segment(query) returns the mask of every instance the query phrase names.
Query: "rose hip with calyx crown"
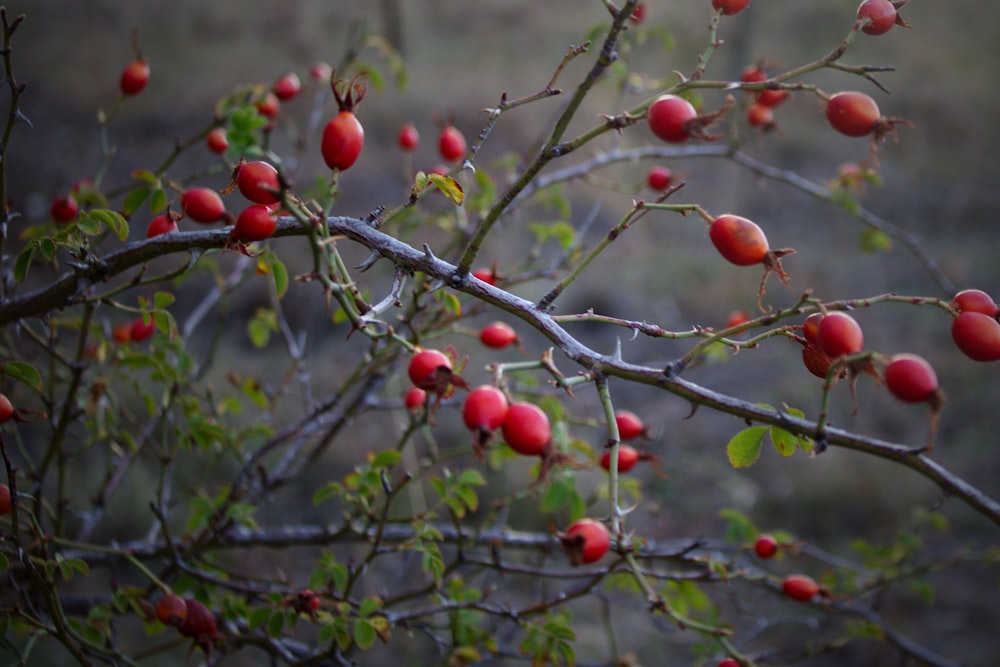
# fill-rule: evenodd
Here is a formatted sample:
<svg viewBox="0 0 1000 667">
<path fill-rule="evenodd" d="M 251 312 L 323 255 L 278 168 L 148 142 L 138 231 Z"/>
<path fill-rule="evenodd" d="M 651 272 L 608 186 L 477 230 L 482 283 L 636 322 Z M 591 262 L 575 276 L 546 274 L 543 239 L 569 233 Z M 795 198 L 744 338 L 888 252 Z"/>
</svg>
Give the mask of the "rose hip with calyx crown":
<svg viewBox="0 0 1000 667">
<path fill-rule="evenodd" d="M 663 141 L 670 143 L 683 143 L 693 136 L 693 129 L 698 118 L 697 112 L 692 104 L 682 97 L 667 94 L 660 97 L 650 106 L 647 112 L 647 122 L 653 134 Z"/>
<path fill-rule="evenodd" d="M 789 276 L 782 267 L 780 259 L 796 251 L 790 248 L 771 250 L 764 232 L 757 224 L 746 218 L 730 214 L 724 214 L 716 218 L 710 223 L 709 234 L 712 243 L 725 259 L 738 266 L 750 266 L 761 263 L 764 267 L 764 273 L 758 291 L 758 305 L 763 310 L 761 302 L 767 277 L 773 272 L 784 285 L 790 289 Z"/>
<path fill-rule="evenodd" d="M 275 119 L 279 113 L 281 104 L 279 98 L 272 91 L 266 91 L 263 96 L 254 102 L 254 104 L 259 114 L 269 119 Z"/>
<path fill-rule="evenodd" d="M 892 356 L 884 370 L 884 380 L 887 388 L 894 397 L 901 401 L 909 403 L 927 403 L 931 409 L 931 421 L 929 438 L 925 450 L 932 451 L 934 438 L 938 423 L 938 416 L 945 403 L 945 396 L 939 386 L 936 374 L 932 366 L 923 358 L 914 354 L 902 353 Z"/>
<path fill-rule="evenodd" d="M 465 387 L 465 382 L 458 376 L 453 373 L 452 359 L 440 351 L 435 349 L 417 350 L 410 361 L 408 367 L 408 376 L 413 384 L 420 389 L 440 395 L 444 395 L 450 391 L 452 386 Z"/>
<path fill-rule="evenodd" d="M 178 230 L 178 225 L 168 212 L 154 217 L 150 222 L 146 230 L 146 238 L 151 238 Z"/>
<path fill-rule="evenodd" d="M 597 562 L 608 552 L 610 545 L 610 535 L 608 529 L 602 522 L 589 518 L 584 518 L 575 522 L 562 534 L 558 536 L 572 566 L 576 566 Z"/>
<path fill-rule="evenodd" d="M 141 316 L 137 317 L 132 323 L 130 327 L 130 340 L 134 342 L 140 342 L 144 341 L 153 335 L 156 330 L 155 321 L 150 314 L 148 322 Z"/>
<path fill-rule="evenodd" d="M 351 167 L 356 161 L 362 150 L 364 142 L 364 130 L 354 112 L 365 96 L 367 87 L 357 81 L 357 76 L 349 81 L 335 80 L 331 79 L 331 88 L 340 112 L 327 122 L 322 133 L 321 152 L 325 162 L 330 169 L 345 170 Z"/>
<path fill-rule="evenodd" d="M 404 404 L 407 410 L 411 412 L 414 412 L 418 410 L 425 404 L 427 396 L 427 392 L 424 390 L 417 387 L 411 387 L 404 393 Z"/>
<path fill-rule="evenodd" d="M 190 598 L 184 600 L 187 612 L 185 622 L 177 629 L 181 635 L 193 639 L 192 650 L 195 646 L 202 648 L 206 656 L 210 654 L 214 640 L 218 639 L 217 621 L 211 611 L 196 599 Z"/>
<path fill-rule="evenodd" d="M 161 623 L 178 628 L 182 627 L 185 623 L 187 618 L 187 605 L 184 599 L 173 593 L 168 593 L 161 597 L 155 607 L 156 616 Z"/>
<path fill-rule="evenodd" d="M 473 444 L 476 458 L 481 459 L 485 448 L 493 438 L 493 432 L 503 424 L 507 415 L 509 408 L 508 400 L 501 390 L 491 385 L 481 385 L 470 391 L 463 403 L 462 410 L 462 417 L 464 425 L 473 432 L 474 436 Z"/>
<path fill-rule="evenodd" d="M 887 0 L 863 0 L 858 7 L 856 27 L 860 26 L 861 31 L 866 34 L 875 36 L 883 34 L 891 30 L 894 25 L 908 28 L 912 27 L 898 14 L 898 9 L 905 5 L 908 0 L 898 0 L 894 2 Z"/>
<path fill-rule="evenodd" d="M 739 663 L 735 659 L 731 658 L 726 658 L 719 662 L 715 667 L 741 667 Z"/>
<path fill-rule="evenodd" d="M 913 125 L 907 119 L 882 116 L 877 104 L 869 95 L 855 91 L 844 91 L 832 95 L 827 101 L 825 112 L 829 124 L 837 131 L 849 137 L 863 137 L 871 135 L 870 150 L 873 160 L 877 163 L 876 155 L 878 144 L 890 134 L 895 133 L 897 124 Z"/>
</svg>

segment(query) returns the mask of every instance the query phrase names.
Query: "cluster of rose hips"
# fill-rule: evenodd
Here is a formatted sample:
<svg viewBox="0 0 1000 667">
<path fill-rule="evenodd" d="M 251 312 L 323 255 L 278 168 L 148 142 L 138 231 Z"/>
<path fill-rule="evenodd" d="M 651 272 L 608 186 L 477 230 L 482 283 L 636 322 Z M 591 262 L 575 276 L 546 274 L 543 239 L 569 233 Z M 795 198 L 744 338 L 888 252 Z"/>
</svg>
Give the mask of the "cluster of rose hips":
<svg viewBox="0 0 1000 667">
<path fill-rule="evenodd" d="M 167 593 L 160 598 L 155 606 L 155 613 L 158 620 L 165 625 L 176 628 L 181 635 L 192 640 L 191 650 L 197 647 L 202 649 L 206 655 L 210 654 L 213 645 L 220 637 L 215 616 L 204 604 L 193 598 L 183 598 L 173 593 Z"/>
<path fill-rule="evenodd" d="M 453 164 L 464 158 L 469 148 L 464 134 L 451 122 L 443 125 L 438 134 L 437 148 L 439 156 L 448 164 Z M 415 151 L 419 144 L 420 135 L 414 123 L 406 123 L 400 129 L 397 136 L 397 143 L 400 149 L 408 153 Z M 429 173 L 448 174 L 449 168 L 442 164 L 429 169 Z"/>
</svg>

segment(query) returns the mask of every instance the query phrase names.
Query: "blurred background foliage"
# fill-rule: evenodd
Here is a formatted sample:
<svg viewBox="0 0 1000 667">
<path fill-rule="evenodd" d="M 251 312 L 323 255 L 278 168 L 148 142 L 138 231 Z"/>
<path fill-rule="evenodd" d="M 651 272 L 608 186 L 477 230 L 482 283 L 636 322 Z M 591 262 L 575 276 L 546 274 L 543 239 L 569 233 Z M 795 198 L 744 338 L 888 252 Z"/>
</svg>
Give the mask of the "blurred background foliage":
<svg viewBox="0 0 1000 667">
<path fill-rule="evenodd" d="M 101 159 L 96 109 L 114 106 L 120 69 L 132 56 L 129 38 L 134 27 L 153 71 L 149 87 L 122 109 L 108 131 L 118 153 L 104 182 L 123 185 L 132 169 L 156 165 L 179 138 L 189 137 L 210 123 L 215 102 L 238 84 L 269 83 L 290 69 L 304 77 L 314 61 L 339 62 L 356 31 L 366 27 L 388 36 L 406 60 L 408 84 L 370 91 L 358 114 L 366 129 L 366 151 L 344 178 L 336 214 L 357 215 L 402 201 L 409 186 L 394 142 L 398 126 L 412 120 L 423 135 L 412 166 L 425 169 L 435 166 L 437 127 L 451 117 L 471 140 L 504 90 L 514 97 L 540 91 L 571 44 L 580 44 L 608 15 L 598 0 L 400 1 L 243 0 L 239 2 L 34 0 L 8 3 L 9 12 L 28 14 L 15 45 L 15 69 L 29 87 L 22 108 L 34 127 L 19 127 L 11 144 L 10 192 L 27 217 L 13 228 L 46 218 L 49 201 L 95 170 Z M 882 185 L 868 187 L 861 204 L 916 237 L 958 288 L 978 287 L 1000 296 L 998 150 L 1000 51 L 994 46 L 1000 6 L 970 1 L 914 0 L 902 12 L 915 28 L 857 41 L 843 61 L 853 64 L 893 64 L 898 70 L 878 77 L 893 93 L 885 96 L 863 80 L 827 70 L 807 78 L 827 90 L 858 89 L 874 94 L 884 113 L 913 121 L 880 150 Z M 951 532 L 933 542 L 943 555 L 963 544 L 996 545 L 996 528 L 898 466 L 840 450 L 782 460 L 770 451 L 750 470 L 732 471 L 723 448 L 742 423 L 702 411 L 685 420 L 690 406 L 649 388 L 614 385 L 615 402 L 638 413 L 654 426 L 648 448 L 660 458 L 665 477 L 639 472 L 648 487 L 630 525 L 652 539 L 721 534 L 719 509 L 735 507 L 764 529 L 783 530 L 835 552 L 848 553 L 855 538 L 877 543 L 916 526 L 919 512 L 939 508 L 951 520 Z M 700 158 L 667 162 L 688 184 L 672 201 L 701 202 L 711 213 L 736 212 L 762 224 L 774 246 L 799 250 L 785 262 L 797 293 L 771 283 L 767 302 L 787 305 L 806 287 L 825 299 L 860 297 L 889 292 L 950 298 L 903 246 L 867 255 L 859 250 L 863 226 L 846 212 L 720 160 Z M 684 331 L 692 325 L 720 326 L 734 308 L 754 312 L 757 274 L 719 261 L 700 226 L 678 215 L 648 215 L 605 252 L 583 283 L 573 285 L 559 301 L 559 313 L 595 311 Z M 941 311 L 895 304 L 855 312 L 872 350 L 919 352 L 934 363 L 950 401 L 943 414 L 935 457 L 992 496 L 1000 495 L 996 365 L 970 363 L 953 346 Z M 775 71 L 820 57 L 846 36 L 854 17 L 855 0 L 757 0 L 739 18 L 723 19 L 719 35 L 725 42 L 711 60 L 706 79 L 738 78 L 743 66 L 763 57 Z M 967 568 L 928 575 L 941 613 L 909 616 L 907 598 L 885 616 L 938 649 L 952 643 L 974 665 L 994 656 L 995 641 L 971 629 L 1000 625 L 996 573 Z M 822 184 L 833 178 L 840 163 L 868 158 L 867 142 L 838 136 L 827 126 L 815 96 L 794 94 L 776 113 L 780 131 L 763 136 L 742 131 L 747 153 Z M 738 396 L 817 412 L 820 384 L 800 366 L 798 346 L 774 340 L 757 349 L 687 371 L 692 380 Z M 652 37 L 635 48 L 629 68 L 655 78 L 691 70 L 707 39 L 708 0 L 651 1 L 644 27 Z M 591 182 L 570 187 L 573 226 L 596 214 L 586 242 L 598 240 L 642 191 L 647 162 L 612 166 Z M 921 409 L 900 405 L 862 379 L 860 413 L 852 418 L 846 391 L 835 392 L 833 424 L 899 442 L 921 444 L 927 427 Z M 338 355 L 351 353 L 314 288 L 294 285 L 286 306 L 292 324 L 309 330 L 313 373 L 335 387 Z M 526 158 L 561 106 L 559 96 L 503 116 L 476 165 L 500 178 L 499 162 L 510 150 Z M 345 447 L 298 490 L 288 489 L 288 503 L 264 509 L 267 522 L 318 517 L 308 498 L 317 485 L 358 463 L 360 448 Z M 527 210 L 507 222 L 482 257 L 512 267 L 533 243 L 524 224 L 543 211 Z M 576 132 L 649 96 L 603 87 L 589 100 L 573 125 Z M 243 373 L 266 373 L 279 349 L 255 350 L 239 328 L 225 342 L 219 366 L 235 360 Z M 623 342 L 625 357 L 653 364 L 682 354 L 686 344 L 639 339 Z M 356 423 L 358 444 L 373 450 L 392 438 L 397 423 L 373 414 Z M 569 328 L 597 349 L 610 350 L 622 330 L 582 325 Z M 655 142 L 643 124 L 584 151 Z M 326 172 L 315 149 L 290 166 L 301 185 Z M 447 341 L 473 357 L 470 369 L 487 360 L 471 339 L 456 335 Z M 589 56 L 570 62 L 559 83 L 570 87 L 590 66 Z M 117 517 L 124 536 L 141 536 L 149 516 Z M 264 299 L 245 291 L 234 299 L 233 312 L 248 316 Z M 455 414 L 440 417 L 441 439 L 466 437 Z M 587 392 L 568 405 L 575 413 L 598 415 L 596 397 Z M 525 515 L 511 518 L 520 528 L 546 530 L 545 520 L 524 507 Z M 194 154 L 170 170 L 178 175 L 202 168 L 208 157 Z M 178 292 L 177 317 L 192 306 L 198 290 L 190 284 Z M 490 478 L 523 484 L 527 472 L 510 465 Z M 519 329 L 531 356 L 545 348 L 544 339 Z M 600 444 L 601 428 L 582 423 L 576 437 Z M 530 299 L 549 287 L 541 280 L 514 289 Z M 580 472 L 581 484 L 598 492 L 601 474 Z M 706 109 L 719 106 L 721 94 L 705 92 Z M 218 173 L 203 180 L 220 188 L 226 177 Z M 637 647 L 649 625 L 636 623 Z M 863 664 L 879 664 L 875 647 Z M 146 227 L 137 215 L 133 235 Z"/>
</svg>

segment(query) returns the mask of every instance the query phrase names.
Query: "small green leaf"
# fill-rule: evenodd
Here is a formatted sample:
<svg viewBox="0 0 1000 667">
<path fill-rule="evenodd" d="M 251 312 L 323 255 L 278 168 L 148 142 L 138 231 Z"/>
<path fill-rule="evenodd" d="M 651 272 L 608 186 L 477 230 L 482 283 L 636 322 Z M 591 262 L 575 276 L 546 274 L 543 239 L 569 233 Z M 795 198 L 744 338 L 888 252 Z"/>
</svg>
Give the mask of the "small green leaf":
<svg viewBox="0 0 1000 667">
<path fill-rule="evenodd" d="M 158 177 L 152 172 L 145 169 L 137 169 L 131 173 L 132 178 L 150 186 L 156 186 L 158 183 Z"/>
<path fill-rule="evenodd" d="M 371 469 L 386 468 L 393 466 L 401 460 L 401 456 L 399 452 L 395 450 L 385 450 L 375 455 L 370 465 Z"/>
<path fill-rule="evenodd" d="M 735 468 L 741 468 L 750 466 L 757 460 L 760 454 L 763 438 L 768 427 L 754 426 L 745 429 L 734 436 L 727 445 L 727 454 L 730 464 Z"/>
<path fill-rule="evenodd" d="M 33 389 L 40 392 L 43 388 L 40 373 L 31 365 L 25 362 L 15 361 L 9 361 L 2 364 L 3 372 L 5 376 L 19 381 L 29 386 Z"/>
<path fill-rule="evenodd" d="M 555 239 L 564 250 L 568 249 L 574 243 L 576 236 L 576 231 L 570 224 L 563 222 L 555 222 L 551 223 L 534 223 L 529 225 L 529 229 L 534 233 L 539 244 L 543 243 L 550 239 Z"/>
<path fill-rule="evenodd" d="M 150 192 L 149 188 L 138 188 L 131 191 L 125 198 L 122 205 L 122 213 L 126 216 L 130 217 L 139 209 L 149 196 Z"/>
<path fill-rule="evenodd" d="M 867 228 L 862 233 L 860 243 L 862 251 L 869 254 L 873 254 L 879 252 L 889 252 L 892 248 L 892 242 L 890 237 L 882 231 L 874 228 Z"/>
<path fill-rule="evenodd" d="M 360 605 L 358 615 L 363 618 L 367 618 L 377 611 L 384 605 L 380 598 L 372 596 L 364 599 Z"/>
<path fill-rule="evenodd" d="M 15 263 L 14 272 L 14 278 L 17 283 L 22 283 L 26 277 L 30 268 L 37 245 L 33 243 L 26 246 L 18 255 Z"/>
<path fill-rule="evenodd" d="M 283 632 L 285 624 L 285 615 L 283 611 L 274 611 L 271 615 L 268 621 L 268 634 L 272 637 L 279 637 Z"/>
<path fill-rule="evenodd" d="M 168 196 L 166 192 L 163 188 L 158 188 L 152 191 L 152 195 L 149 206 L 150 212 L 154 214 L 158 214 L 165 209 L 168 203 Z"/>
<path fill-rule="evenodd" d="M 259 308 L 247 324 L 247 331 L 252 344 L 259 349 L 264 348 L 270 340 L 272 333 L 278 331 L 277 317 L 275 312 L 271 309 Z"/>
<path fill-rule="evenodd" d="M 783 429 L 776 427 L 771 427 L 769 431 L 770 438 L 776 451 L 782 456 L 787 457 L 793 455 L 799 446 L 800 441 L 798 437 L 791 433 Z"/>
<path fill-rule="evenodd" d="M 482 475 L 478 470 L 471 468 L 463 470 L 459 477 L 459 484 L 467 486 L 481 486 L 486 485 L 486 481 Z"/>
<path fill-rule="evenodd" d="M 166 308 L 173 304 L 176 298 L 174 294 L 169 292 L 159 291 L 154 294 L 153 304 L 154 308 L 159 309 Z"/>
<path fill-rule="evenodd" d="M 123 241 L 128 237 L 129 227 L 127 221 L 123 215 L 117 212 L 107 209 L 95 209 L 89 212 L 90 216 L 99 221 L 105 226 L 118 236 L 119 239 Z"/>
<path fill-rule="evenodd" d="M 353 622 L 353 638 L 358 647 L 365 651 L 374 645 L 376 638 L 376 633 L 374 628 L 370 622 L 365 619 L 359 619 Z"/>
</svg>

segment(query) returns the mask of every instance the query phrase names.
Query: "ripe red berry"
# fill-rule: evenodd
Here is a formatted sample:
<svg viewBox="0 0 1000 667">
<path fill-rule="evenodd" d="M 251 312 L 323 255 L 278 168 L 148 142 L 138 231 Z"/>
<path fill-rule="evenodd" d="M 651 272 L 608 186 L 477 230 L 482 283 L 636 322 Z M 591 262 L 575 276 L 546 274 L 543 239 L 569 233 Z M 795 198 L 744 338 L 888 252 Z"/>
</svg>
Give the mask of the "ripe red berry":
<svg viewBox="0 0 1000 667">
<path fill-rule="evenodd" d="M 773 536 L 766 534 L 761 534 L 756 540 L 754 544 L 754 551 L 759 558 L 764 559 L 769 559 L 775 556 L 778 550 L 778 542 Z"/>
<path fill-rule="evenodd" d="M 485 346 L 496 349 L 502 349 L 507 347 L 519 339 L 514 329 L 504 322 L 497 321 L 483 327 L 480 331 L 480 340 Z"/>
<path fill-rule="evenodd" d="M 659 139 L 671 143 L 682 143 L 691 137 L 689 123 L 697 118 L 697 113 L 693 105 L 685 99 L 675 95 L 663 95 L 650 106 L 647 112 L 647 121 L 651 130 Z"/>
<path fill-rule="evenodd" d="M 439 136 L 438 145 L 439 151 L 443 159 L 449 162 L 457 161 L 465 155 L 467 148 L 466 140 L 462 132 L 452 125 L 448 125 L 442 129 Z"/>
<path fill-rule="evenodd" d="M 71 196 L 65 196 L 54 199 L 50 208 L 50 216 L 58 223 L 67 223 L 76 220 L 79 211 L 79 207 L 75 199 Z"/>
<path fill-rule="evenodd" d="M 187 615 L 185 621 L 178 629 L 179 633 L 194 640 L 195 645 L 200 646 L 206 654 L 210 652 L 213 640 L 218 638 L 217 623 L 213 614 L 205 606 L 195 599 L 189 598 L 185 600 Z"/>
<path fill-rule="evenodd" d="M 769 127 L 774 125 L 774 117 L 772 109 L 768 106 L 763 105 L 758 102 L 747 108 L 747 120 L 749 125 L 753 127 Z"/>
<path fill-rule="evenodd" d="M 462 411 L 462 419 L 468 429 L 475 431 L 485 431 L 490 432 L 500 427 L 503 423 L 508 411 L 508 400 L 502 391 L 491 385 L 482 385 L 469 392 L 463 404 Z"/>
<path fill-rule="evenodd" d="M 748 314 L 742 310 L 734 310 L 728 315 L 725 326 L 728 328 L 739 326 L 748 322 L 749 318 Z"/>
<path fill-rule="evenodd" d="M 179 628 L 185 624 L 188 612 L 185 600 L 176 594 L 169 593 L 160 598 L 155 607 L 156 616 L 161 623 Z"/>
<path fill-rule="evenodd" d="M 147 226 L 146 234 L 146 238 L 150 238 L 178 230 L 178 224 L 167 214 L 161 214 L 153 218 Z"/>
<path fill-rule="evenodd" d="M 275 167 L 265 161 L 254 161 L 239 164 L 235 170 L 235 179 L 239 190 L 243 196 L 254 203 L 267 205 L 276 203 L 280 201 L 279 194 L 280 190 L 279 175 Z"/>
<path fill-rule="evenodd" d="M 811 343 L 806 343 L 802 350 L 803 365 L 814 375 L 822 379 L 826 378 L 833 361 L 830 357 L 821 350 L 817 344 Z"/>
<path fill-rule="evenodd" d="M 472 271 L 472 275 L 478 279 L 492 286 L 497 285 L 497 278 L 493 269 L 485 268 L 480 268 Z"/>
<path fill-rule="evenodd" d="M 11 419 L 14 416 L 15 412 L 13 405 L 9 399 L 5 394 L 0 393 L 0 424 L 5 423 Z"/>
<path fill-rule="evenodd" d="M 419 142 L 419 134 L 415 126 L 411 123 L 406 123 L 399 131 L 397 138 L 398 145 L 402 150 L 411 151 L 415 149 Z"/>
<path fill-rule="evenodd" d="M 806 575 L 790 575 L 783 580 L 782 587 L 784 593 L 791 598 L 798 601 L 811 601 L 820 591 L 818 584 L 810 577 Z"/>
<path fill-rule="evenodd" d="M 129 340 L 136 342 L 141 342 L 149 338 L 155 333 L 156 327 L 153 318 L 150 316 L 148 323 L 144 322 L 142 315 L 131 323 L 129 332 L 130 334 Z"/>
<path fill-rule="evenodd" d="M 272 91 L 277 98 L 282 101 L 290 100 L 297 96 L 301 90 L 302 85 L 300 80 L 296 73 L 286 73 L 275 82 L 272 87 Z"/>
<path fill-rule="evenodd" d="M 11 513 L 12 509 L 12 500 L 9 487 L 5 484 L 0 484 L 0 515 L 6 515 Z"/>
<path fill-rule="evenodd" d="M 934 370 L 928 362 L 920 356 L 905 353 L 894 355 L 891 359 L 884 372 L 885 383 L 890 392 L 898 399 L 905 402 L 916 403 L 928 401 L 938 390 L 938 381 Z"/>
<path fill-rule="evenodd" d="M 718 663 L 715 667 L 741 667 L 739 663 L 735 659 L 731 658 L 726 658 Z"/>
<path fill-rule="evenodd" d="M 112 332 L 112 336 L 117 343 L 126 343 L 131 341 L 131 336 L 132 322 L 124 322 L 113 327 Z"/>
<path fill-rule="evenodd" d="M 187 189 L 183 194 L 181 200 L 181 206 L 184 214 L 199 223 L 208 224 L 221 220 L 227 215 L 224 204 L 219 194 L 210 188 L 200 187 Z"/>
<path fill-rule="evenodd" d="M 262 98 L 255 101 L 255 106 L 258 112 L 267 118 L 272 119 L 276 117 L 280 110 L 280 99 L 272 92 L 268 91 Z"/>
<path fill-rule="evenodd" d="M 309 73 L 311 78 L 316 81 L 322 82 L 326 82 L 330 81 L 332 73 L 332 69 L 330 65 L 324 62 L 317 62 L 310 67 Z"/>
<path fill-rule="evenodd" d="M 849 91 L 835 94 L 828 100 L 826 108 L 826 116 L 831 126 L 840 133 L 852 137 L 862 137 L 870 134 L 875 131 L 881 119 L 881 113 L 875 101 L 869 95 L 859 92 Z"/>
<path fill-rule="evenodd" d="M 321 150 L 325 163 L 332 169 L 346 170 L 354 164 L 361 152 L 364 141 L 364 129 L 352 111 L 348 110 L 342 110 L 326 124 L 323 133 Z"/>
<path fill-rule="evenodd" d="M 246 243 L 260 241 L 271 237 L 276 229 L 277 223 L 273 211 L 265 204 L 253 204 L 244 209 L 238 216 L 231 233 L 234 239 Z"/>
<path fill-rule="evenodd" d="M 778 106 L 787 99 L 790 94 L 788 90 L 782 89 L 766 89 L 757 94 L 756 103 L 764 107 L 772 108 Z"/>
<path fill-rule="evenodd" d="M 981 290 L 975 289 L 966 289 L 957 293 L 951 302 L 952 307 L 960 312 L 970 311 L 982 313 L 991 317 L 996 317 L 1000 312 L 1000 306 L 997 305 L 989 294 Z"/>
<path fill-rule="evenodd" d="M 413 412 L 422 407 L 425 403 L 427 395 L 426 391 L 417 387 L 410 387 L 404 395 L 404 405 L 408 411 Z"/>
<path fill-rule="evenodd" d="M 739 216 L 727 214 L 718 217 L 712 223 L 709 230 L 710 240 L 723 257 L 732 263 L 739 266 L 749 266 L 763 262 L 769 250 L 768 242 L 765 235 L 759 226 L 747 219 Z"/>
<path fill-rule="evenodd" d="M 827 314 L 820 320 L 817 332 L 817 344 L 824 353 L 832 359 L 836 359 L 842 356 L 858 353 L 862 350 L 864 341 L 861 327 L 851 316 L 843 312 L 838 311 Z"/>
<path fill-rule="evenodd" d="M 664 191 L 669 187 L 673 175 L 670 169 L 662 166 L 652 166 L 647 173 L 646 182 L 650 189 L 657 191 Z"/>
<path fill-rule="evenodd" d="M 628 19 L 635 24 L 640 24 L 644 21 L 646 14 L 647 8 L 645 2 L 639 2 L 636 6 L 632 14 Z"/>
<path fill-rule="evenodd" d="M 814 344 L 818 344 L 818 329 L 820 321 L 824 318 L 825 313 L 819 312 L 808 315 L 803 324 L 803 334 L 807 342 Z"/>
<path fill-rule="evenodd" d="M 974 360 L 984 362 L 1000 360 L 1000 324 L 992 317 L 976 311 L 964 311 L 952 323 L 951 331 L 954 342 L 965 355 Z"/>
<path fill-rule="evenodd" d="M 560 537 L 564 549 L 569 557 L 571 565 L 575 566 L 597 562 L 606 554 L 610 546 L 610 533 L 602 522 L 589 518 L 584 518 L 573 523 Z"/>
<path fill-rule="evenodd" d="M 863 0 L 857 10 L 857 22 L 867 21 L 861 27 L 861 31 L 870 35 L 880 35 L 889 31 L 897 21 L 897 9 L 890 0 Z"/>
<path fill-rule="evenodd" d="M 639 451 L 628 445 L 619 443 L 617 460 L 619 472 L 626 472 L 632 469 L 642 457 Z M 600 459 L 600 465 L 606 470 L 610 470 L 611 456 L 611 449 L 605 449 Z"/>
<path fill-rule="evenodd" d="M 741 81 L 747 83 L 758 83 L 767 79 L 767 73 L 761 65 L 757 64 L 753 64 L 745 68 L 741 74 Z"/>
<path fill-rule="evenodd" d="M 452 373 L 452 362 L 446 355 L 436 349 L 420 350 L 412 357 L 408 366 L 408 375 L 412 383 L 418 388 L 442 394 L 447 387 Z"/>
<path fill-rule="evenodd" d="M 551 426 L 548 417 L 544 411 L 535 404 L 523 402 L 510 405 L 502 425 L 502 432 L 504 440 L 515 452 L 528 456 L 538 456 L 543 454 L 551 438 Z"/>
<path fill-rule="evenodd" d="M 208 149 L 213 153 L 222 154 L 227 150 L 229 144 L 226 129 L 222 127 L 215 127 L 206 136 L 205 142 Z"/>
<path fill-rule="evenodd" d="M 150 68 L 148 64 L 145 60 L 136 60 L 127 65 L 121 74 L 120 81 L 120 89 L 124 96 L 131 96 L 137 94 L 142 91 L 148 82 L 150 75 Z"/>
<path fill-rule="evenodd" d="M 619 433 L 619 437 L 621 441 L 631 440 L 646 434 L 646 427 L 640 418 L 633 412 L 626 410 L 617 410 L 615 413 L 615 419 Z"/>
<path fill-rule="evenodd" d="M 720 10 L 723 15 L 733 15 L 743 10 L 750 4 L 750 0 L 712 0 L 713 9 Z"/>
</svg>

